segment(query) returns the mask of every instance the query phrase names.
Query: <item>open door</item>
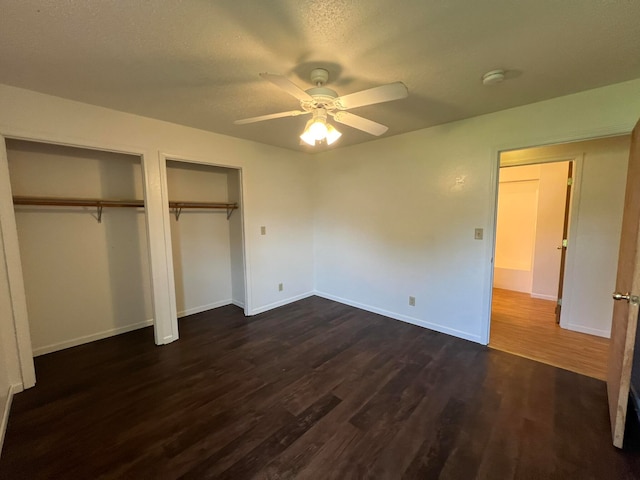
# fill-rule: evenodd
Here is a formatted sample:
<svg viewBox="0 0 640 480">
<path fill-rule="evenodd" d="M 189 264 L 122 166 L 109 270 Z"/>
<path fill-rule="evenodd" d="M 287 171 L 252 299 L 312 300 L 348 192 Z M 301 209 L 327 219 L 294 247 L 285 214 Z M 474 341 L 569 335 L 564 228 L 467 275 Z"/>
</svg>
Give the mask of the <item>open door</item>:
<svg viewBox="0 0 640 480">
<path fill-rule="evenodd" d="M 639 313 L 638 298 L 640 294 L 640 144 L 640 120 L 632 133 L 623 218 L 616 287 L 616 292 L 612 295 L 616 301 L 614 305 L 607 379 L 607 389 L 613 441 L 614 446 L 622 449 L 627 409 L 635 340 Z"/>
<path fill-rule="evenodd" d="M 558 247 L 561 251 L 560 269 L 557 299 L 557 303 L 555 309 L 556 323 L 559 324 L 560 320 L 562 304 L 564 278 L 566 259 L 566 253 L 568 237 L 570 215 L 571 193 L 573 182 L 573 162 L 569 162 L 568 167 L 568 173 L 564 212 L 563 231 L 561 245 Z"/>
</svg>

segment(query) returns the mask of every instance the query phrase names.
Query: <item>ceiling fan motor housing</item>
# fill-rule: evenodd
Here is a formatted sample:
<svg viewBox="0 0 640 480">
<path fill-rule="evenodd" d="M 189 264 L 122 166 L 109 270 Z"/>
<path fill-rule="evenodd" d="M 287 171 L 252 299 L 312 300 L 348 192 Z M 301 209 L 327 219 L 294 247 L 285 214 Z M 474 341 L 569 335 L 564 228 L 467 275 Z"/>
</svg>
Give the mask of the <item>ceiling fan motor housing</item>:
<svg viewBox="0 0 640 480">
<path fill-rule="evenodd" d="M 313 97 L 313 101 L 301 101 L 301 105 L 304 109 L 309 108 L 324 107 L 330 109 L 334 108 L 334 100 L 339 96 L 336 92 L 331 89 L 324 87 L 317 87 L 306 90 L 307 93 Z"/>
</svg>

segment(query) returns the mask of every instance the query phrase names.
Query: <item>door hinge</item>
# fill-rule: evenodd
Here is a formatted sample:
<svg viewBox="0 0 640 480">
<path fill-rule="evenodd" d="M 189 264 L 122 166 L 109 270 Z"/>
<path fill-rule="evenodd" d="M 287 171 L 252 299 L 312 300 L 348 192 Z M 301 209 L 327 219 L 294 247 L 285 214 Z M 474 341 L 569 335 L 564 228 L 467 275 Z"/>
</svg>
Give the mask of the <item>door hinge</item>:
<svg viewBox="0 0 640 480">
<path fill-rule="evenodd" d="M 573 178 L 568 178 L 567 183 L 568 186 L 572 186 L 573 184 Z"/>
<path fill-rule="evenodd" d="M 568 241 L 567 239 L 563 239 L 562 242 L 562 247 L 566 248 L 568 245 Z"/>
<path fill-rule="evenodd" d="M 562 298 L 558 298 L 557 303 L 558 306 L 562 306 Z"/>
</svg>

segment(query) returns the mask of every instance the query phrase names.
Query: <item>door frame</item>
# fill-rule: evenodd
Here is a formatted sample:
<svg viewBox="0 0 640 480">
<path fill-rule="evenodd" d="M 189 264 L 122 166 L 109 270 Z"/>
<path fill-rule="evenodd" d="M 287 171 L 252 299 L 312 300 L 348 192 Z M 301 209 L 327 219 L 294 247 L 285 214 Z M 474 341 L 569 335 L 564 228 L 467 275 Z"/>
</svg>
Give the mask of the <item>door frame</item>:
<svg viewBox="0 0 640 480">
<path fill-rule="evenodd" d="M 240 207 L 237 212 L 240 216 L 242 242 L 241 243 L 241 249 L 243 262 L 244 302 L 242 307 L 245 316 L 250 316 L 251 307 L 248 300 L 252 298 L 249 292 L 250 286 L 247 263 L 247 251 L 245 229 L 244 206 L 244 177 L 242 167 L 226 165 L 225 164 L 212 162 L 207 159 L 197 159 L 192 156 L 166 153 L 160 151 L 159 155 L 160 161 L 163 196 L 169 199 L 167 177 L 167 162 L 170 161 L 188 164 L 193 164 L 230 169 L 238 171 L 239 185 Z M 169 249 L 167 257 L 167 266 L 172 287 L 170 301 L 172 305 L 173 312 L 172 325 L 175 324 L 176 332 L 178 332 L 178 327 L 175 288 L 175 280 L 173 262 L 173 256 L 170 225 L 169 211 L 167 208 L 166 217 L 167 224 L 170 228 L 164 232 L 169 236 L 166 240 Z"/>
<path fill-rule="evenodd" d="M 558 137 L 551 135 L 547 137 L 494 146 L 491 150 L 491 166 L 490 193 L 491 203 L 487 220 L 488 227 L 487 231 L 488 235 L 485 247 L 484 275 L 485 281 L 483 299 L 483 317 L 480 344 L 489 345 L 491 322 L 491 311 L 493 296 L 492 290 L 493 286 L 495 246 L 496 238 L 497 214 L 499 179 L 500 157 L 503 152 L 585 141 L 630 134 L 636 124 L 634 123 L 620 125 L 615 125 L 605 128 L 573 133 Z M 572 210 L 577 211 L 577 207 Z M 569 257 L 566 262 L 569 263 Z"/>
<path fill-rule="evenodd" d="M 584 154 L 580 152 L 576 152 L 558 156 L 541 156 L 528 158 L 520 161 L 510 162 L 498 167 L 512 167 L 553 163 L 562 162 L 569 162 L 573 164 L 573 170 L 572 175 L 573 181 L 572 185 L 569 209 L 569 229 L 568 233 L 565 263 L 565 268 L 563 280 L 564 298 L 572 299 L 573 291 L 570 283 L 565 283 L 566 279 L 571 277 L 571 273 L 576 262 L 575 255 L 575 244 L 576 240 L 573 232 L 577 231 L 578 223 L 578 214 L 580 201 Z M 561 311 L 561 316 L 560 325 L 564 328 L 568 328 L 568 318 L 570 318 L 571 308 L 571 303 L 568 303 Z M 496 205 L 496 224 L 493 226 L 494 236 L 497 231 L 497 203 Z M 499 192 L 499 176 L 497 187 Z M 493 256 L 495 256 L 495 244 Z"/>
</svg>

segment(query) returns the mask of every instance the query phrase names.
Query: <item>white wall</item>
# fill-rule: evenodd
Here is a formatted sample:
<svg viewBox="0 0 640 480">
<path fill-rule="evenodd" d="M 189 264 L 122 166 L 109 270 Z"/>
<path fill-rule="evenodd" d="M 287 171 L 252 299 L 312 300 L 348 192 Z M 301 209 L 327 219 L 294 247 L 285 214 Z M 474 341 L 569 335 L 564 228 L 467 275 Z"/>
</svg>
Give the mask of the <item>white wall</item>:
<svg viewBox="0 0 640 480">
<path fill-rule="evenodd" d="M 497 215 L 494 278 L 494 287 L 522 292 L 531 293 L 533 280 L 534 260 L 538 211 L 540 171 L 540 165 L 526 166 L 500 169 Z"/>
<path fill-rule="evenodd" d="M 476 341 L 487 342 L 488 338 L 497 165 L 498 151 L 630 131 L 640 113 L 640 79 L 620 84 L 363 144 L 319 154 L 316 158 L 316 204 L 315 243 L 316 289 L 321 295 Z M 484 241 L 474 240 L 475 227 L 484 228 Z M 416 307 L 408 306 L 409 295 L 416 296 Z M 608 306 L 610 301 L 603 298 L 602 303 Z"/>
<path fill-rule="evenodd" d="M 97 222 L 95 208 L 16 206 L 16 216 L 33 352 L 38 355 L 150 325 L 152 321 L 148 257 L 144 210 L 129 208 L 104 208 L 101 223 Z M 139 158 L 134 156 L 21 141 L 8 140 L 7 151 L 13 194 L 19 196 L 40 196 L 115 199 L 142 199 L 142 175 Z"/>
<path fill-rule="evenodd" d="M 225 210 L 213 210 L 183 209 L 178 219 L 171 214 L 171 227 L 177 312 L 178 318 L 232 303 L 232 299 L 230 229 Z M 228 175 L 229 169 L 189 163 L 170 161 L 167 165 L 167 177 L 169 200 L 174 201 L 215 202 L 228 203 Z"/>
<path fill-rule="evenodd" d="M 569 234 L 569 247 L 567 251 L 567 268 L 565 272 L 561 326 L 573 330 L 605 337 L 610 337 L 613 303 L 611 296 L 615 283 L 625 189 L 630 137 L 626 135 L 620 137 L 543 147 L 505 153 L 501 156 L 504 163 L 520 163 L 538 159 L 566 157 L 580 157 L 583 166 L 575 174 L 574 190 L 579 190 L 579 203 L 572 203 L 573 214 Z"/>
</svg>

